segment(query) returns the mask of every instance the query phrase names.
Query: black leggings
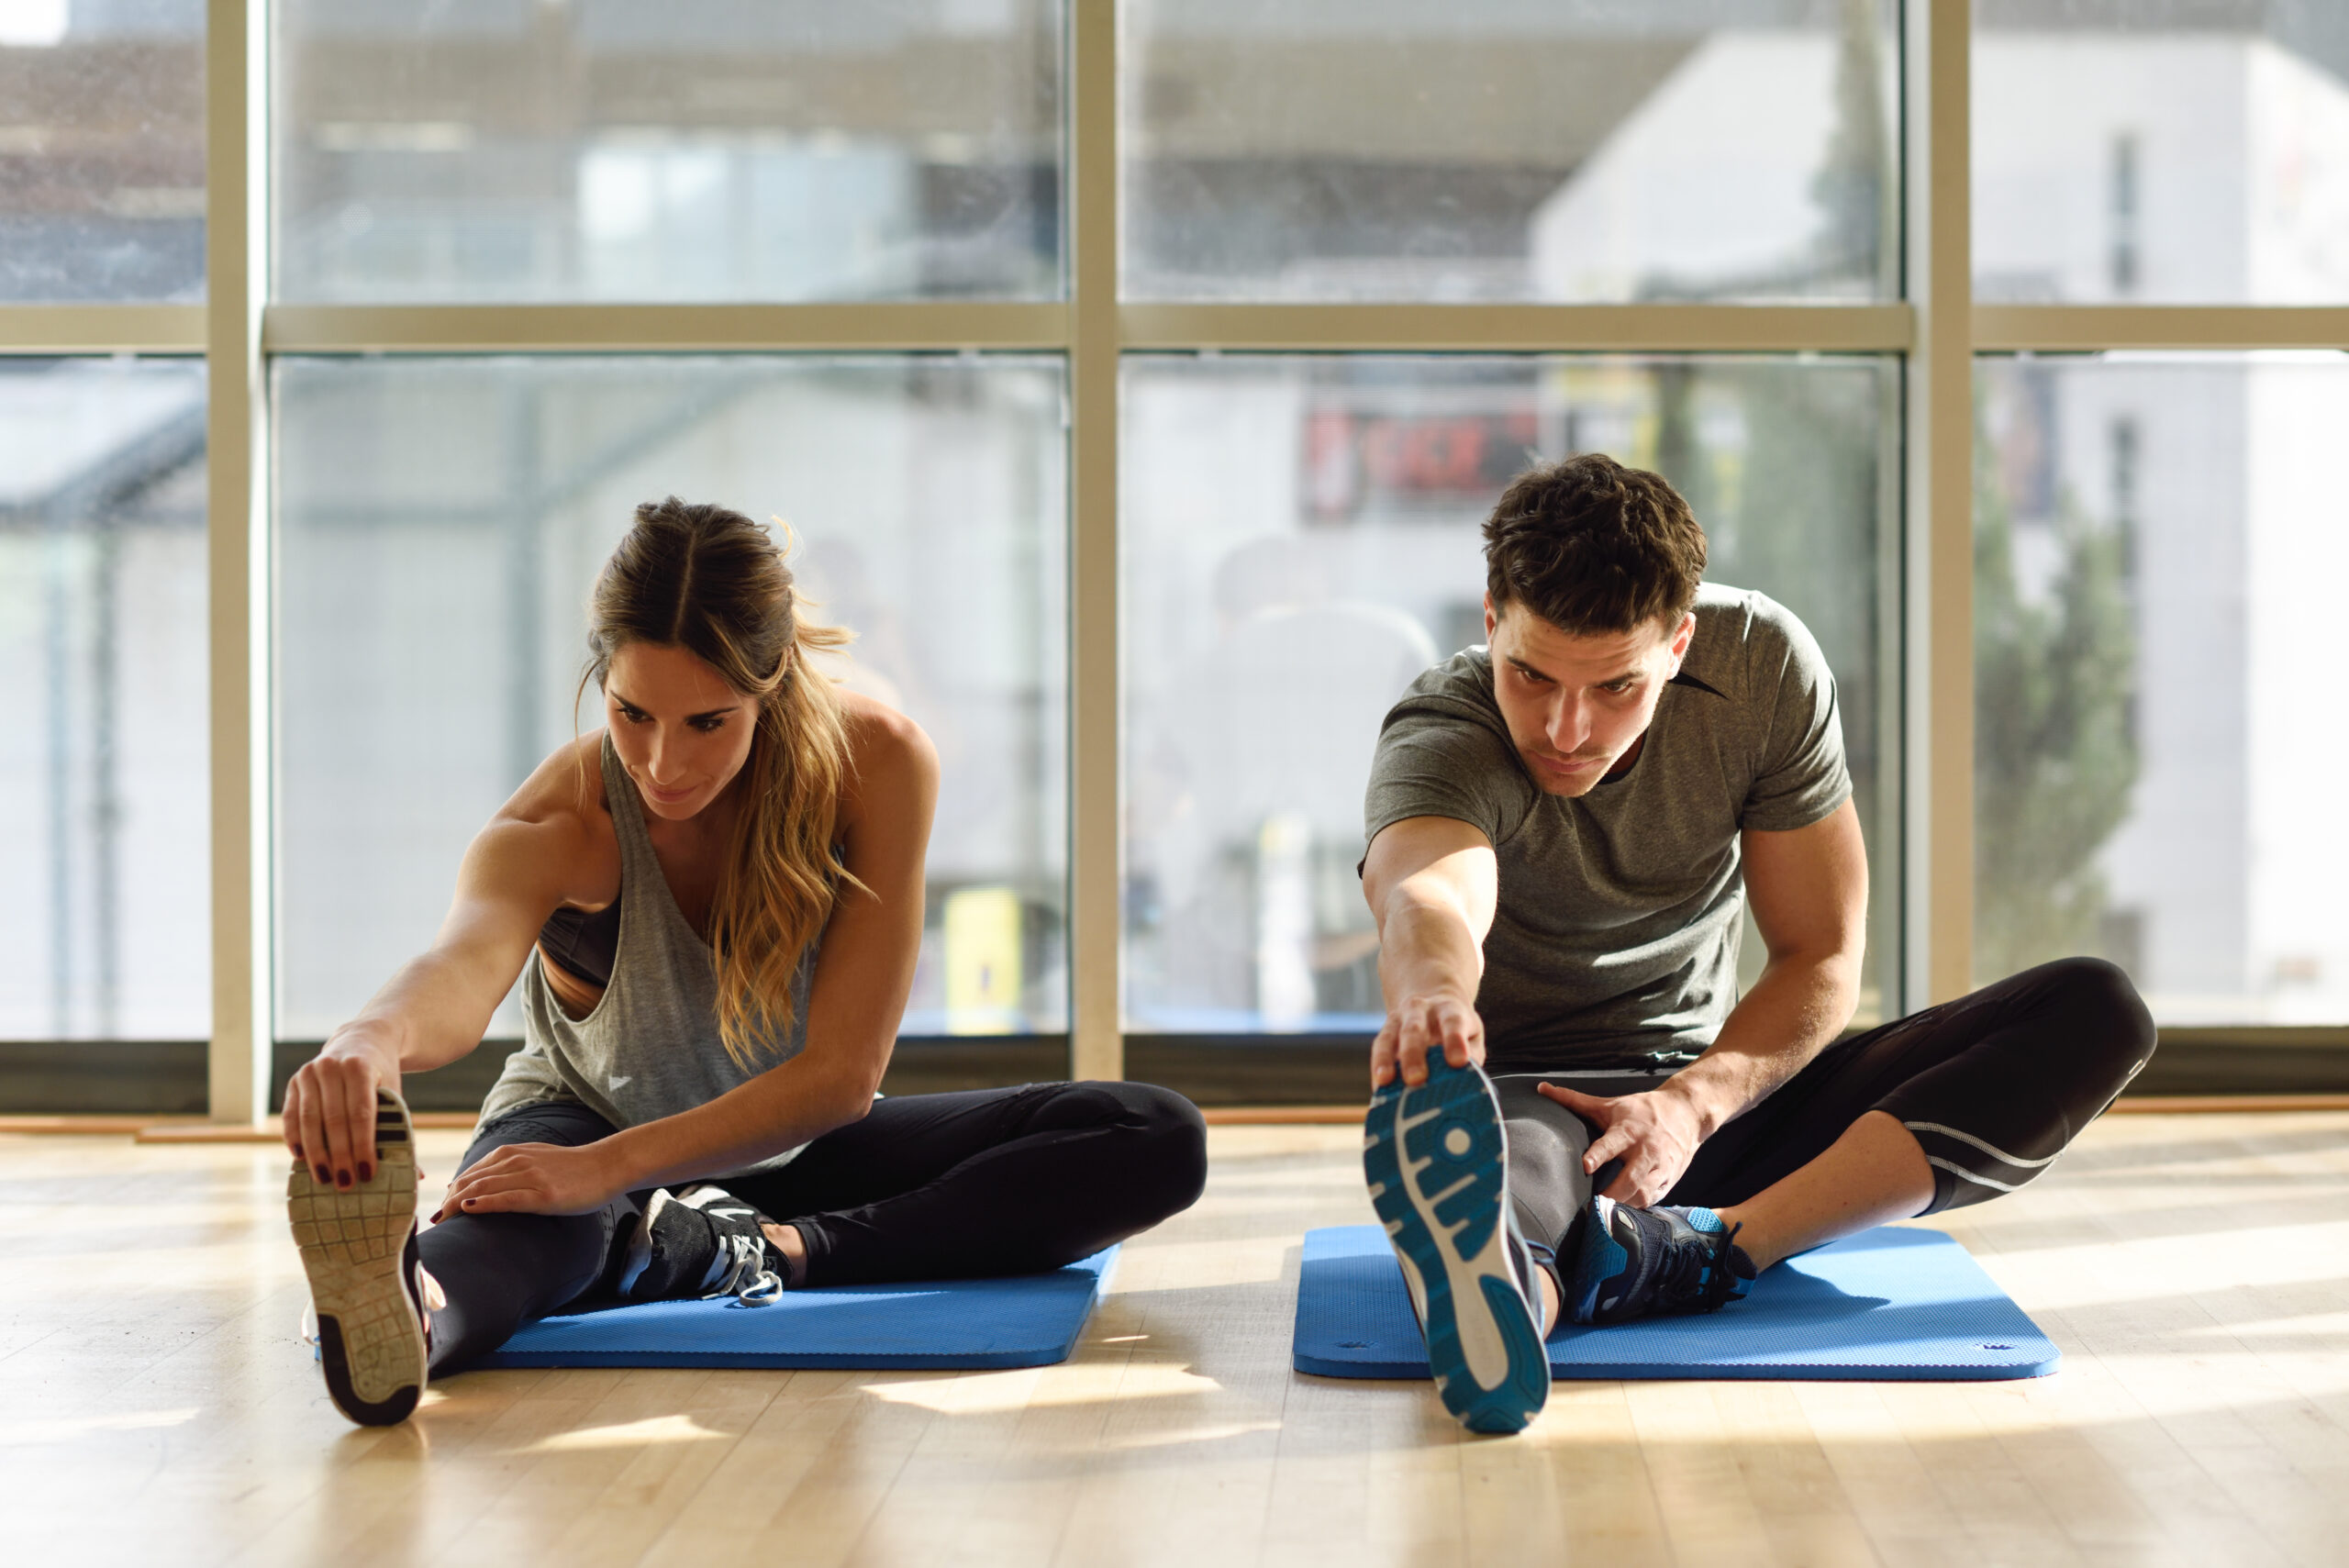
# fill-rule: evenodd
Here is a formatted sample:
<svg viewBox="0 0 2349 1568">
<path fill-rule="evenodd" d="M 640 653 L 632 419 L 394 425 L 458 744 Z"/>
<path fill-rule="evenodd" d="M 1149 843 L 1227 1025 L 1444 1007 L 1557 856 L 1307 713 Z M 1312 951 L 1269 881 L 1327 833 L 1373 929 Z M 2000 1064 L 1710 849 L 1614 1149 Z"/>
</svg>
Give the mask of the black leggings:
<svg viewBox="0 0 2349 1568">
<path fill-rule="evenodd" d="M 2149 1012 L 2121 971 L 2099 960 L 2076 959 L 2049 963 L 1831 1046 L 1768 1097 L 1705 1141 L 1664 1204 L 1715 1207 L 1743 1202 L 1820 1156 L 1864 1114 L 1879 1109 L 1899 1118 L 1916 1139 L 1932 1168 L 1935 1194 L 1925 1213 L 1987 1199 L 2019 1187 L 2043 1171 L 2087 1123 L 2107 1108 L 2152 1056 L 2156 1035 Z M 1510 1190 L 1520 1229 L 1527 1239 L 1560 1247 L 1592 1195 L 1615 1179 L 1612 1164 L 1586 1176 L 1580 1164 L 1594 1133 L 1590 1123 L 1535 1088 L 1545 1077 L 1592 1095 L 1622 1095 L 1654 1088 L 1661 1075 L 1508 1073 L 1504 1064 L 1494 1078 L 1507 1128 Z"/>
<path fill-rule="evenodd" d="M 811 1141 L 789 1164 L 719 1184 L 771 1218 L 797 1228 L 807 1245 L 807 1286 L 1034 1273 L 1063 1265 L 1141 1231 L 1196 1202 L 1206 1181 L 1205 1126 L 1197 1109 L 1174 1092 L 1133 1082 L 1088 1082 L 881 1098 L 863 1118 Z M 421 1259 L 448 1298 L 433 1321 L 432 1373 L 455 1370 L 499 1346 L 521 1325 L 609 1285 L 650 1192 L 625 1195 L 592 1214 L 562 1217 L 509 1214 L 451 1217 L 420 1235 Z M 507 1143 L 541 1142 L 578 1146 L 612 1135 L 612 1125 L 578 1105 L 543 1104 L 504 1115 L 479 1129 L 459 1170 Z"/>
</svg>

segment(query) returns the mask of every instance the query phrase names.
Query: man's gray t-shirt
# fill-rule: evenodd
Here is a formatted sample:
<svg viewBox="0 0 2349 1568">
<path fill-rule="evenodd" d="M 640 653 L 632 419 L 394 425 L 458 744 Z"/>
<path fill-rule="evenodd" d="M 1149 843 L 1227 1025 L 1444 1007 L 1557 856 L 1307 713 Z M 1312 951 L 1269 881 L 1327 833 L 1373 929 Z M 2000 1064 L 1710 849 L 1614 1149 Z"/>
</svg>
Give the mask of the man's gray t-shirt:
<svg viewBox="0 0 2349 1568">
<path fill-rule="evenodd" d="M 1759 593 L 1706 584 L 1694 606 L 1698 623 L 1680 673 L 1663 692 L 1635 764 L 1577 798 L 1549 795 L 1538 787 L 1514 747 L 1495 700 L 1489 651 L 1474 647 L 1422 674 L 1386 717 L 1366 795 L 1366 839 L 1409 817 L 1447 817 L 1479 828 L 1497 851 L 1499 895 L 1477 1001 L 1494 1071 L 1534 1072 L 1677 1066 L 1709 1047 L 1734 1001 L 1743 895 L 1739 833 L 1798 829 L 1830 816 L 1851 794 L 1832 677 L 1815 641 L 1791 612 Z"/>
</svg>

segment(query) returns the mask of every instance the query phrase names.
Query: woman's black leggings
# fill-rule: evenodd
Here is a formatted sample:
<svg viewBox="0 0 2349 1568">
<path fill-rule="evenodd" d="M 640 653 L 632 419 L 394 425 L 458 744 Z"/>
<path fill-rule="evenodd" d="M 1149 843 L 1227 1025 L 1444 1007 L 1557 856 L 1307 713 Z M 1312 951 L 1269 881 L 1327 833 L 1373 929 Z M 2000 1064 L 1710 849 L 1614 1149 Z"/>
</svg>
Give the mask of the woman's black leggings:
<svg viewBox="0 0 2349 1568">
<path fill-rule="evenodd" d="M 1152 1226 L 1197 1201 L 1206 1176 L 1205 1123 L 1191 1103 L 1171 1091 L 1133 1082 L 1087 1082 L 880 1098 L 863 1118 L 814 1140 L 789 1164 L 719 1184 L 771 1218 L 796 1226 L 807 1244 L 807 1286 L 1033 1273 L 1064 1265 Z M 451 1217 L 420 1235 L 421 1261 L 448 1297 L 433 1322 L 432 1372 L 454 1371 L 501 1345 L 516 1329 L 609 1284 L 650 1193 L 627 1194 L 592 1214 L 562 1217 L 508 1214 Z M 612 1125 L 577 1105 L 546 1104 L 512 1111 L 480 1129 L 459 1170 L 511 1143 L 586 1144 L 613 1134 Z"/>
<path fill-rule="evenodd" d="M 2023 1185 L 2046 1168 L 2088 1122 L 2106 1109 L 2153 1055 L 2156 1037 L 2151 1016 L 2121 970 L 2099 960 L 2076 959 L 2049 963 L 1830 1046 L 1779 1089 L 1703 1143 L 1664 1204 L 1715 1207 L 1743 1202 L 1817 1158 L 1867 1111 L 1882 1110 L 1898 1118 L 1917 1140 L 1932 1169 L 1935 1191 L 1926 1213 L 1984 1200 Z M 1586 1176 L 1581 1162 L 1594 1133 L 1587 1121 L 1536 1090 L 1544 1077 L 1592 1095 L 1625 1095 L 1656 1087 L 1661 1075 L 1509 1073 L 1502 1064 L 1494 1078 L 1507 1128 L 1510 1194 L 1525 1237 L 1559 1247 L 1591 1196 L 1614 1180 L 1612 1165 Z"/>
</svg>

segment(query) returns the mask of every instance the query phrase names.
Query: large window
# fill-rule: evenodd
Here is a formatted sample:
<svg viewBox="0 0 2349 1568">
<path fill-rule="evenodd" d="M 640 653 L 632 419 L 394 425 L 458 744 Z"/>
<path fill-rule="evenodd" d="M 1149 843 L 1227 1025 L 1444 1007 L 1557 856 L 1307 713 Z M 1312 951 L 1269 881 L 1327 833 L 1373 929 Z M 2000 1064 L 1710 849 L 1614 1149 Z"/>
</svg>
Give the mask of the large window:
<svg viewBox="0 0 2349 1568">
<path fill-rule="evenodd" d="M 1483 639 L 1480 526 L 1505 484 L 1532 457 L 1599 450 L 1664 473 L 1688 497 L 1709 534 L 1709 580 L 1764 591 L 1795 609 L 1820 639 L 1835 671 L 1858 798 L 1881 885 L 1898 885 L 1899 824 L 1886 673 L 1897 668 L 1888 520 L 1898 389 L 1890 365 L 1860 359 L 1231 357 L 1130 359 L 1126 376 L 1123 486 L 1129 1028 L 1179 1033 L 1371 1033 L 1381 1020 L 1375 926 L 1359 887 L 1364 786 L 1382 717 L 1408 684 L 1430 665 Z M 1895 951 L 1887 917 L 1872 948 L 1865 1016 L 1880 1017 Z M 1759 972 L 1759 942 L 1748 940 L 1748 973 Z"/>
<path fill-rule="evenodd" d="M 209 1042 L 216 1109 L 240 1117 L 266 1100 L 265 1064 L 324 1036 L 433 930 L 465 841 L 532 764 L 572 734 L 585 585 L 639 503 L 674 492 L 787 522 L 809 591 L 860 638 L 841 675 L 904 706 L 938 740 L 946 768 L 908 1038 L 974 1081 L 1123 1069 L 1128 1037 L 1158 1073 L 1190 1053 L 1279 1064 L 1281 1096 L 1349 1098 L 1379 1005 L 1372 924 L 1358 890 L 1361 792 L 1379 716 L 1418 670 L 1479 637 L 1477 522 L 1524 462 L 1587 450 L 1661 469 L 1691 496 L 1722 581 L 1769 592 L 1814 630 L 1835 668 L 1874 882 L 1864 1022 L 2055 955 L 2097 951 L 2128 967 L 2168 1029 L 2221 1035 L 2349 1025 L 2349 940 L 2323 911 L 2328 727 L 2307 593 L 2349 539 L 2321 476 L 2349 375 L 2349 34 L 2324 6 L 2136 0 L 875 0 L 874 4 L 339 1 L 39 0 L 0 7 L 0 633 L 33 705 L 0 744 L 0 1038 Z"/>
<path fill-rule="evenodd" d="M 1124 286 L 1129 296 L 1156 299 L 1486 301 L 1862 300 L 1896 295 L 1896 6 L 1887 0 L 1756 6 L 1743 0 L 1627 6 L 1606 0 L 1476 0 L 1442 6 L 1292 0 L 1236 4 L 1136 0 L 1125 6 L 1120 106 L 1125 159 Z"/>
<path fill-rule="evenodd" d="M 276 884 L 279 1037 L 320 1040 L 429 938 L 445 910 L 462 847 L 540 761 L 603 717 L 592 685 L 579 703 L 588 588 L 640 503 L 675 494 L 774 518 L 819 617 L 854 629 L 858 642 L 835 673 L 920 721 L 940 749 L 943 781 L 929 868 L 930 905 L 907 1034 L 1056 1032 L 1065 1028 L 1064 474 L 1060 367 L 1036 359 L 737 357 L 281 359 L 274 376 L 279 442 Z M 509 1003 L 492 1031 L 519 1034 L 518 1011 Z"/>
<path fill-rule="evenodd" d="M 2349 358 L 2327 355 L 2101 356 L 2090 361 L 1986 361 L 1980 373 L 1984 443 L 1977 493 L 1977 973 L 1987 980 L 2067 952 L 2096 951 L 2132 971 L 2161 1021 L 2176 1025 L 2329 1024 L 2349 1016 L 2349 918 L 2333 892 L 2349 874 L 2349 840 L 2332 828 L 2349 758 L 2330 669 L 2333 628 L 2318 599 L 2349 567 L 2349 514 L 2338 494 L 2338 446 L 2349 420 Z"/>
<path fill-rule="evenodd" d="M 10 672 L 15 717 L 0 734 L 0 1039 L 194 1039 L 209 1030 L 207 725 L 204 670 L 204 380 L 201 366 L 183 362 L 0 360 L 0 665 Z"/>
<path fill-rule="evenodd" d="M 427 4 L 427 0 L 282 0 L 274 7 L 277 291 L 300 301 L 696 301 L 1047 297 L 1059 293 L 1060 17 L 1054 0 L 985 0 L 981 3 L 668 0 L 662 5 Z"/>
<path fill-rule="evenodd" d="M 2349 302 L 2349 32 L 2333 6 L 2088 4 L 2079 0 L 2009 0 L 1981 6 L 1973 63 L 1975 287 L 1982 299 L 2004 302 L 2160 302 L 2287 305 Z"/>
<path fill-rule="evenodd" d="M 0 7 L 0 301 L 150 301 L 200 299 L 204 283 L 204 0 L 139 0 L 127 4 L 71 3 L 67 0 L 16 0 Z"/>
</svg>

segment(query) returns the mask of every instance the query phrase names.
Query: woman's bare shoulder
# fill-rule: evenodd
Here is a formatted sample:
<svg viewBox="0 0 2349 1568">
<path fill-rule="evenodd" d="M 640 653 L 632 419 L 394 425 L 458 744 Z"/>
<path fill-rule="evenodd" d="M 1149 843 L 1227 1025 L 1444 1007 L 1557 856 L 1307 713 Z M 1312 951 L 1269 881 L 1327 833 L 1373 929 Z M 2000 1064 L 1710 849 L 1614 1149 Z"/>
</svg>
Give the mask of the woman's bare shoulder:
<svg viewBox="0 0 2349 1568">
<path fill-rule="evenodd" d="M 484 847 L 495 845 L 495 860 L 510 866 L 523 862 L 535 873 L 530 881 L 550 880 L 561 887 L 561 902 L 594 906 L 608 902 L 618 873 L 618 846 L 612 824 L 601 763 L 601 728 L 565 743 L 548 756 L 501 807 L 482 833 Z"/>
<path fill-rule="evenodd" d="M 892 773 L 935 774 L 937 765 L 936 750 L 929 736 L 915 720 L 875 697 L 836 686 L 853 776 L 869 780 Z"/>
</svg>

